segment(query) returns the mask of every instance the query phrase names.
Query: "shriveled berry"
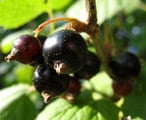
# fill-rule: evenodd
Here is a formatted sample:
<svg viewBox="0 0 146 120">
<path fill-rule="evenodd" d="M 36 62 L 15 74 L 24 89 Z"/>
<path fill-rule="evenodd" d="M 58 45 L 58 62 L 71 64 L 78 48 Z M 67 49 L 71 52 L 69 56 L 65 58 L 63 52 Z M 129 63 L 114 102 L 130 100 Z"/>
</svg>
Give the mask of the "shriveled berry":
<svg viewBox="0 0 146 120">
<path fill-rule="evenodd" d="M 123 53 L 122 53 L 114 57 L 110 62 L 110 66 L 113 72 L 117 78 L 122 78 L 120 79 L 131 77 L 137 77 L 139 75 L 141 67 L 140 64 L 140 62 L 137 56 L 129 52 L 125 52 Z"/>
<path fill-rule="evenodd" d="M 75 74 L 78 78 L 89 79 L 99 72 L 100 66 L 100 61 L 97 55 L 92 52 L 88 51 L 86 59 L 84 61 L 84 66 L 76 73 Z"/>
<path fill-rule="evenodd" d="M 49 67 L 45 65 L 40 65 L 42 66 L 38 66 L 35 71 L 34 74 L 33 82 L 36 89 L 36 90 L 40 92 L 44 98 L 44 101 L 47 102 L 52 98 L 57 96 L 61 94 L 67 89 L 69 85 L 69 81 L 70 77 L 67 75 L 58 75 L 54 70 Z"/>
<path fill-rule="evenodd" d="M 68 89 L 63 93 L 61 97 L 65 99 L 70 102 L 76 101 L 74 100 L 79 96 L 81 89 L 81 84 L 78 78 L 74 76 L 72 76 L 71 78 L 70 76 L 70 81 Z"/>
<path fill-rule="evenodd" d="M 43 46 L 43 56 L 46 63 L 48 65 L 55 69 L 57 73 L 61 74 L 65 74 L 72 73 L 76 72 L 81 69 L 81 68 L 84 64 L 84 61 L 86 57 L 87 51 L 87 47 L 85 42 L 81 35 L 74 31 L 70 30 L 61 30 L 52 35 L 53 36 L 48 37 Z"/>
<path fill-rule="evenodd" d="M 14 41 L 14 42 L 12 50 L 10 54 L 6 57 L 4 58 L 8 61 L 15 60 L 25 64 L 31 64 L 38 56 L 41 52 L 41 48 L 38 40 L 34 37 L 30 35 L 23 35 L 19 37 Z"/>
</svg>

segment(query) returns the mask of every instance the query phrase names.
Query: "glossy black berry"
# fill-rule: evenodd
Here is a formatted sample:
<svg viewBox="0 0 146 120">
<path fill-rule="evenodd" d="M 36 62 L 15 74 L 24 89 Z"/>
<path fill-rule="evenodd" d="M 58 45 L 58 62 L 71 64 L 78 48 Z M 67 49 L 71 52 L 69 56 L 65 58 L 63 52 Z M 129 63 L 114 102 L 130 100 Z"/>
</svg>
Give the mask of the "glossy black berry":
<svg viewBox="0 0 146 120">
<path fill-rule="evenodd" d="M 48 65 L 55 69 L 57 73 L 61 74 L 65 74 L 72 73 L 76 72 L 81 69 L 81 68 L 84 64 L 84 59 L 85 61 L 87 51 L 87 47 L 85 42 L 81 35 L 74 31 L 70 30 L 62 30 L 57 32 L 51 36 L 47 38 L 43 46 L 43 56 L 46 63 Z"/>
<path fill-rule="evenodd" d="M 89 79 L 98 73 L 100 68 L 100 61 L 96 54 L 95 54 L 92 52 L 88 51 L 86 59 L 84 61 L 84 66 L 76 73 L 75 74 L 78 78 Z"/>
<path fill-rule="evenodd" d="M 41 47 L 38 40 L 34 37 L 30 35 L 23 35 L 19 37 L 14 41 L 12 50 L 10 54 L 5 58 L 8 61 L 15 60 L 25 64 L 31 64 L 38 56 L 41 52 Z"/>
<path fill-rule="evenodd" d="M 46 102 L 52 98 L 61 94 L 67 89 L 69 85 L 69 81 L 70 77 L 67 75 L 58 75 L 54 70 L 49 67 L 45 65 L 40 65 L 42 66 L 38 66 L 35 71 L 34 74 L 33 82 L 36 89 L 38 91 L 41 93 L 45 100 L 45 102 Z"/>
<path fill-rule="evenodd" d="M 140 64 L 140 62 L 137 56 L 129 52 L 123 52 L 125 53 L 121 53 L 113 58 L 110 62 L 110 66 L 112 70 L 116 77 L 120 79 L 121 77 L 121 79 L 131 77 L 137 77 L 139 75 L 141 67 Z"/>
</svg>

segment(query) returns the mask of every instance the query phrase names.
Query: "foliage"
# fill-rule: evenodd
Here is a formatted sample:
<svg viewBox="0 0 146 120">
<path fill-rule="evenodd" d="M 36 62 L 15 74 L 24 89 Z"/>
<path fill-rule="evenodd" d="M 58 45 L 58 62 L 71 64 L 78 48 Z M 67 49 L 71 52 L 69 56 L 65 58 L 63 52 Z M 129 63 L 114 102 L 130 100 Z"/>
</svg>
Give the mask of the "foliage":
<svg viewBox="0 0 146 120">
<path fill-rule="evenodd" d="M 107 20 L 108 21 L 110 28 L 107 28 L 110 32 L 116 28 L 123 29 L 127 31 L 131 39 L 128 43 L 128 50 L 137 54 L 141 58 L 142 64 L 142 68 L 141 73 L 135 82 L 134 89 L 131 94 L 115 103 L 111 97 L 113 93 L 111 85 L 112 80 L 110 78 L 103 70 L 89 81 L 83 80 L 82 84 L 83 88 L 80 95 L 74 103 L 69 103 L 61 98 L 57 98 L 53 100 L 48 104 L 44 104 L 42 99 L 32 88 L 32 82 L 33 68 L 27 65 L 23 65 L 17 62 L 5 63 L 4 56 L 10 52 L 14 39 L 23 34 L 33 34 L 33 30 L 43 21 L 48 19 L 52 17 L 67 16 L 79 18 L 79 19 L 84 21 L 86 20 L 85 1 L 83 0 L 36 0 L 15 0 L 0 0 L 0 12 L 1 16 L 0 23 L 0 67 L 1 65 L 0 72 L 0 119 L 3 120 L 59 120 L 67 120 L 116 120 L 121 119 L 122 114 L 125 118 L 129 117 L 133 120 L 146 120 L 146 113 L 145 115 L 146 107 L 145 103 L 146 99 L 146 81 L 145 83 L 146 75 L 145 76 L 146 70 L 145 58 L 146 60 L 145 50 L 146 40 L 145 42 L 146 25 L 145 20 L 146 18 L 145 5 L 142 1 L 138 0 L 118 0 L 96 0 L 98 21 L 101 27 L 103 38 L 106 37 L 104 26 Z M 51 27 L 47 27 L 43 32 L 48 36 L 51 32 Z M 55 24 L 55 30 L 62 26 L 65 22 L 60 22 L 59 24 Z M 94 51 L 93 45 L 88 48 Z M 121 45 L 121 40 L 117 43 Z"/>
</svg>

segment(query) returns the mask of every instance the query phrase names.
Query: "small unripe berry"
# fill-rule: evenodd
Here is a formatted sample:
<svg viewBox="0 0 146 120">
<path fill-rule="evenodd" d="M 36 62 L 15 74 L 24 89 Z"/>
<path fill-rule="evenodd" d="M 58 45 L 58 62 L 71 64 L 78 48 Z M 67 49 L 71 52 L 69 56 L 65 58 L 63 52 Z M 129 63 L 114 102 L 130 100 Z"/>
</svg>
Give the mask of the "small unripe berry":
<svg viewBox="0 0 146 120">
<path fill-rule="evenodd" d="M 70 102 L 74 102 L 77 97 L 79 96 L 81 89 L 81 84 L 78 78 L 74 76 L 72 76 L 71 78 L 70 76 L 70 81 L 68 89 L 63 93 L 61 97 L 65 99 Z"/>
<path fill-rule="evenodd" d="M 30 35 L 23 35 L 19 37 L 14 41 L 12 50 L 10 54 L 6 57 L 4 58 L 8 61 L 15 60 L 20 62 L 24 64 L 31 64 L 36 58 L 37 60 L 38 55 L 41 53 L 41 47 L 39 43 L 39 40 L 36 38 Z"/>
<path fill-rule="evenodd" d="M 114 92 L 117 96 L 124 97 L 128 95 L 132 92 L 133 88 L 134 81 L 132 80 L 125 80 L 121 81 L 123 80 L 118 81 L 120 80 L 114 80 L 112 84 L 112 87 Z"/>
</svg>

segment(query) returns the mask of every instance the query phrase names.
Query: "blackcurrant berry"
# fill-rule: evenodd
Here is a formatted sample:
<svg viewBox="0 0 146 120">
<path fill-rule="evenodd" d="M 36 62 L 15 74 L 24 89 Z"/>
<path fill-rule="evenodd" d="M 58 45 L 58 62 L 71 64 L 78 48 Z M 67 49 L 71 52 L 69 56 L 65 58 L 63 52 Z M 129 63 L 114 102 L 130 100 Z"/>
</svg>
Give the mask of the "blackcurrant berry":
<svg viewBox="0 0 146 120">
<path fill-rule="evenodd" d="M 78 78 L 89 79 L 95 75 L 95 74 L 99 72 L 100 66 L 100 61 L 96 54 L 95 54 L 92 52 L 88 51 L 86 59 L 84 60 L 84 64 L 82 68 L 76 73 L 75 74 Z"/>
<path fill-rule="evenodd" d="M 86 57 L 87 51 L 87 47 L 85 42 L 81 35 L 74 31 L 70 30 L 61 30 L 52 35 L 53 36 L 48 37 L 43 46 L 43 56 L 46 63 L 47 64 L 56 70 L 57 73 L 61 74 L 65 74 L 77 72 L 84 64 L 84 61 Z"/>
<path fill-rule="evenodd" d="M 38 40 L 34 37 L 30 35 L 23 35 L 19 37 L 14 41 L 14 42 L 12 50 L 10 54 L 6 57 L 4 58 L 8 61 L 15 60 L 25 64 L 31 64 L 38 56 L 41 52 L 41 48 Z"/>
<path fill-rule="evenodd" d="M 36 66 L 44 63 L 44 59 L 42 55 L 42 53 L 41 51 L 40 54 L 38 54 L 37 58 L 29 64 L 33 65 L 31 66 Z M 42 47 L 47 37 L 45 36 L 40 35 L 39 37 L 38 35 L 38 39 L 40 43 L 41 49 L 42 52 L 42 48 Z"/>
<path fill-rule="evenodd" d="M 74 76 L 72 76 L 71 78 L 70 76 L 70 81 L 68 89 L 63 93 L 61 97 L 65 99 L 70 102 L 76 101 L 74 100 L 79 96 L 81 89 L 81 84 L 78 78 Z"/>
<path fill-rule="evenodd" d="M 131 77 L 137 77 L 139 75 L 141 67 L 140 64 L 140 62 L 137 56 L 129 52 L 125 52 L 123 53 L 122 53 L 114 57 L 110 62 L 110 66 L 113 72 L 117 78 L 122 78 L 120 79 Z"/>
<path fill-rule="evenodd" d="M 132 79 L 128 80 L 122 80 L 124 81 L 115 80 L 113 81 L 112 86 L 114 92 L 117 96 L 124 97 L 128 95 L 132 92 L 133 88 L 133 86 L 134 80 L 130 80 Z"/>
<path fill-rule="evenodd" d="M 49 101 L 52 98 L 57 96 L 61 94 L 67 89 L 69 85 L 69 81 L 70 77 L 67 75 L 58 75 L 54 70 L 47 66 L 43 64 L 43 65 L 38 66 L 35 71 L 34 74 L 33 82 L 36 89 L 36 90 L 40 92 L 44 98 L 45 102 Z"/>
</svg>

